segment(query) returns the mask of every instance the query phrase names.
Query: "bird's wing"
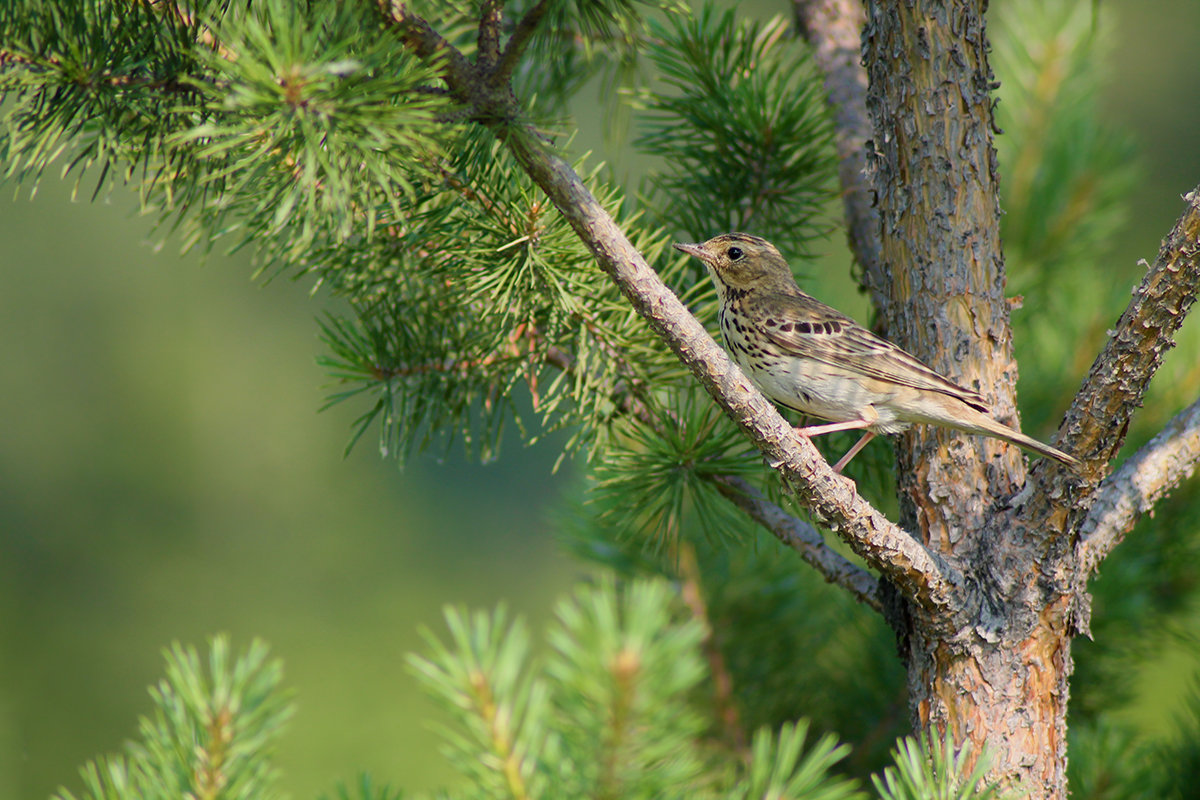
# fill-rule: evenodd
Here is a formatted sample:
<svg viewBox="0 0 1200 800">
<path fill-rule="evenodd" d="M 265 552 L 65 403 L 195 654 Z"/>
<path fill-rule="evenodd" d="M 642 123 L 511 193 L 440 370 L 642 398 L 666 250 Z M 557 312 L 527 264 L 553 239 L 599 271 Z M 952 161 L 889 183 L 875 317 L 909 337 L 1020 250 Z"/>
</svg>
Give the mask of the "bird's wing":
<svg viewBox="0 0 1200 800">
<path fill-rule="evenodd" d="M 921 390 L 935 391 L 955 397 L 985 413 L 989 410 L 981 396 L 952 382 L 895 345 L 875 335 L 840 312 L 809 296 L 778 293 L 762 293 L 755 300 L 755 318 L 767 336 L 778 346 L 787 352 L 866 376 Z"/>
</svg>

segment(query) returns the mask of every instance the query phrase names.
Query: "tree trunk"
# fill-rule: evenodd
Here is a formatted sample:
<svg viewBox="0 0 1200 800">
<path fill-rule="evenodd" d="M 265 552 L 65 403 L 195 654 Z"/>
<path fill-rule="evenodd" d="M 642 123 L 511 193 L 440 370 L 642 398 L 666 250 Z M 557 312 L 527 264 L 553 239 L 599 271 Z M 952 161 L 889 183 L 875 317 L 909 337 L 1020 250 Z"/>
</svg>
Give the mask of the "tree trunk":
<svg viewBox="0 0 1200 800">
<path fill-rule="evenodd" d="M 949 727 L 957 744 L 970 740 L 972 753 L 978 754 L 985 747 L 992 757 L 990 778 L 1009 786 L 1019 785 L 1030 798 L 1066 799 L 1066 715 L 1071 668 L 1070 637 L 1047 621 L 1040 621 L 1022 640 L 1004 630 L 996 641 L 989 641 L 977 631 L 963 631 L 961 638 L 924 635 L 923 629 L 910 633 L 907 653 L 910 700 L 917 728 L 938 735 Z"/>
<path fill-rule="evenodd" d="M 999 228 L 1000 209 L 992 117 L 993 78 L 988 62 L 983 2 L 871 1 L 864 36 L 864 54 L 870 82 L 867 99 L 876 138 L 869 143 L 880 215 L 883 263 L 892 280 L 886 323 L 892 339 L 962 385 L 980 390 L 998 419 L 1017 428 L 1015 405 L 1016 366 L 1013 357 Z M 900 448 L 901 527 L 919 534 L 927 545 L 962 571 L 971 587 L 969 606 L 947 616 L 902 600 L 893 620 L 907 663 L 912 714 L 916 728 L 939 734 L 948 727 L 957 743 L 970 739 L 975 754 L 985 745 L 994 759 L 990 777 L 1009 785 L 1021 783 L 1032 798 L 1066 798 L 1065 716 L 1068 691 L 1072 594 L 1062 576 L 1065 553 L 1021 522 L 1022 507 L 1008 508 L 1027 480 L 1021 451 L 996 440 L 958 434 L 928 426 L 916 426 Z"/>
</svg>

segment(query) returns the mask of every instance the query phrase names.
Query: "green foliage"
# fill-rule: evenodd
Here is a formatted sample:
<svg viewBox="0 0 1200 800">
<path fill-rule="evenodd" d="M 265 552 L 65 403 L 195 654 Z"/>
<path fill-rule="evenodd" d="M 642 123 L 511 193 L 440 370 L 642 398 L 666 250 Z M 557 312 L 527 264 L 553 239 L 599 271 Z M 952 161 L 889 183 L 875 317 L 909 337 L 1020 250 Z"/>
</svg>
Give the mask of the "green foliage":
<svg viewBox="0 0 1200 800">
<path fill-rule="evenodd" d="M 571 599 L 559 602 L 556 609 L 557 624 L 546 635 L 551 651 L 544 673 L 558 688 L 554 702 L 561 744 L 560 791 L 551 795 L 569 797 L 686 797 L 707 783 L 700 746 L 707 720 L 690 705 L 689 696 L 707 675 L 699 650 L 704 631 L 696 621 L 681 617 L 665 582 L 638 581 L 618 589 L 611 580 L 593 588 L 580 588 Z"/>
<path fill-rule="evenodd" d="M 557 623 L 546 635 L 552 653 L 536 671 L 531 668 L 529 637 L 521 623 L 509 625 L 502 609 L 491 615 L 448 610 L 449 648 L 427 634 L 431 656 L 410 658 L 410 663 L 431 693 L 451 710 L 456 724 L 445 732 L 447 755 L 470 783 L 473 797 L 687 797 L 700 786 L 705 763 L 697 744 L 706 721 L 690 707 L 689 696 L 705 675 L 698 648 L 703 633 L 695 622 L 677 621 L 670 593 L 664 583 L 638 582 L 619 589 L 609 580 L 597 588 L 582 588 L 557 606 Z"/>
<path fill-rule="evenodd" d="M 639 147 L 667 161 L 666 171 L 653 177 L 653 199 L 662 217 L 696 241 L 720 232 L 751 229 L 776 243 L 785 252 L 804 252 L 813 239 L 827 232 L 817 218 L 832 195 L 833 161 L 830 156 L 832 134 L 818 77 L 805 47 L 788 33 L 786 22 L 778 17 L 765 24 L 744 20 L 730 10 L 719 16 L 708 3 L 696 17 L 677 16 L 653 29 L 656 42 L 649 52 L 664 81 L 676 94 L 646 93 L 641 99 L 647 110 Z"/>
<path fill-rule="evenodd" d="M 166 151 L 165 137 L 188 127 L 191 117 L 184 108 L 194 91 L 183 79 L 197 70 L 195 44 L 200 31 L 199 19 L 160 13 L 150 4 L 121 5 L 99 0 L 26 0 L 0 5 L 0 37 L 5 53 L 0 71 L 0 94 L 5 100 L 0 152 L 7 164 L 6 178 L 37 180 L 53 161 L 65 160 L 64 173 L 96 166 L 101 170 L 95 193 L 117 172 L 127 182 L 141 172 L 142 179 L 153 182 L 164 170 L 182 168 Z M 217 5 L 201 2 L 200 10 Z"/>
<path fill-rule="evenodd" d="M 431 657 L 410 657 L 409 664 L 433 696 L 454 712 L 458 726 L 444 731 L 447 756 L 461 774 L 469 780 L 477 797 L 522 797 L 542 793 L 546 777 L 540 774 L 538 759 L 545 745 L 549 700 L 546 682 L 528 673 L 529 637 L 523 624 L 508 625 L 503 607 L 490 614 L 447 610 L 446 618 L 453 644 L 448 649 L 426 631 Z"/>
<path fill-rule="evenodd" d="M 948 733 L 941 742 L 935 743 L 906 738 L 899 741 L 894 752 L 895 766 L 884 770 L 882 776 L 873 776 L 872 780 L 882 800 L 999 800 L 1002 796 L 998 788 L 984 783 L 983 777 L 988 768 L 989 760 L 986 753 L 981 753 L 973 768 L 967 769 L 971 754 L 969 744 L 956 752 L 951 738 Z"/>
<path fill-rule="evenodd" d="M 549 652 L 537 659 L 525 624 L 510 621 L 503 607 L 491 613 L 447 609 L 448 644 L 426 631 L 427 655 L 409 657 L 410 668 L 450 715 L 442 731 L 446 753 L 465 784 L 432 796 L 464 798 L 554 798 L 565 797 L 836 800 L 861 800 L 866 796 L 854 782 L 834 772 L 849 750 L 828 733 L 810 743 L 807 721 L 758 728 L 746 753 L 727 750 L 712 740 L 706 700 L 705 628 L 685 610 L 666 580 L 639 580 L 621 585 L 609 576 L 561 601 L 545 638 Z M 219 636 L 211 643 L 207 671 L 194 650 L 176 645 L 167 655 L 167 676 L 153 692 L 158 713 L 140 725 L 141 740 L 128 746 L 127 755 L 90 764 L 82 771 L 88 798 L 147 800 L 183 797 L 219 799 L 274 797 L 271 749 L 290 708 L 280 688 L 280 665 L 266 661 L 266 647 L 257 642 L 242 656 L 232 661 L 227 640 Z M 982 767 L 965 772 L 965 754 L 954 754 L 948 743 L 931 753 L 907 740 L 898 745 L 896 764 L 874 780 L 885 800 L 997 797 L 988 789 L 975 790 Z M 329 800 L 398 800 L 404 795 L 363 775 L 352 785 L 340 785 Z M 64 790 L 57 798 L 72 800 L 76 796 Z"/>
<path fill-rule="evenodd" d="M 445 732 L 448 756 L 470 783 L 464 797 L 791 798 L 810 800 L 846 800 L 863 797 L 854 784 L 831 772 L 849 750 L 828 734 L 806 748 L 808 725 L 804 721 L 756 731 L 746 761 L 705 741 L 706 717 L 698 711 L 697 698 L 704 693 L 703 628 L 694 620 L 681 618 L 681 606 L 664 581 L 639 580 L 622 586 L 607 578 L 595 586 L 581 588 L 557 606 L 557 620 L 545 637 L 551 652 L 535 667 L 528 635 L 521 623 L 509 624 L 503 610 L 490 614 L 447 611 L 450 647 L 427 635 L 431 656 L 409 659 L 430 692 L 450 710 L 455 724 Z"/>
<path fill-rule="evenodd" d="M 178 218 L 196 217 L 190 241 L 239 233 L 238 244 L 254 241 L 271 257 L 298 257 L 320 230 L 343 240 L 353 229 L 371 232 L 379 221 L 399 215 L 399 202 L 439 148 L 441 130 L 434 113 L 449 108 L 446 99 L 417 91 L 432 80 L 430 71 L 384 36 L 377 14 L 365 5 L 326 2 L 233 4 L 209 1 L 177 14 L 173 6 L 74 0 L 65 3 L 24 0 L 0 11 L 0 40 L 19 68 L 0 71 L 0 89 L 8 100 L 2 140 L 10 177 L 36 180 L 53 159 L 67 158 L 66 171 L 98 167 L 96 193 L 112 178 L 139 183 L 144 206 Z"/>
<path fill-rule="evenodd" d="M 355 321 L 331 320 L 322 327 L 332 355 L 322 362 L 346 388 L 331 397 L 332 404 L 363 393 L 375 397 L 373 408 L 357 422 L 355 439 L 375 421 L 380 425 L 382 451 L 399 455 L 427 445 L 436 437 L 460 435 L 471 450 L 488 459 L 495 454 L 505 422 L 513 419 L 526 439 L 534 438 L 512 399 L 520 387 L 527 391 L 543 432 L 571 426 L 576 431 L 566 449 L 595 448 L 613 419 L 626 413 L 632 395 L 653 403 L 648 389 L 682 382 L 683 371 L 602 272 L 562 218 L 487 131 L 474 130 L 460 139 L 438 182 L 426 188 L 409 223 L 376 240 L 350 259 L 336 247 L 314 253 L 309 263 L 333 287 L 351 300 Z M 669 244 L 663 232 L 630 223 L 634 242 L 650 260 L 663 260 Z M 589 181 L 600 200 L 620 217 L 621 194 L 601 183 L 593 171 Z M 671 256 L 663 274 L 678 274 L 684 260 Z"/>
<path fill-rule="evenodd" d="M 280 663 L 268 661 L 266 645 L 256 641 L 245 653 L 234 660 L 226 637 L 216 637 L 210 643 L 207 666 L 194 649 L 175 644 L 166 654 L 166 677 L 150 692 L 156 709 L 153 717 L 140 720 L 138 741 L 127 744 L 125 753 L 91 762 L 81 771 L 88 800 L 167 800 L 181 797 L 262 800 L 279 796 L 273 787 L 277 776 L 271 758 L 274 744 L 292 711 L 280 689 L 282 671 Z M 61 800 L 73 800 L 76 796 L 66 790 L 55 796 Z"/>
<path fill-rule="evenodd" d="M 832 736 L 826 735 L 801 758 L 808 729 L 808 722 L 783 724 L 776 735 L 764 728 L 755 733 L 751 747 L 750 764 L 746 778 L 727 795 L 731 800 L 749 800 L 753 798 L 804 798 L 808 800 L 833 800 L 865 797 L 850 782 L 830 780 L 829 772 L 836 762 L 844 757 L 849 748 L 845 745 L 838 745 Z"/>
<path fill-rule="evenodd" d="M 222 46 L 198 51 L 201 73 L 188 79 L 200 95 L 193 113 L 197 123 L 168 142 L 195 158 L 196 180 L 180 197 L 178 184 L 172 189 L 171 204 L 197 205 L 203 217 L 196 234 L 237 233 L 247 242 L 266 238 L 270 257 L 291 262 L 302 258 L 318 236 L 340 244 L 353 235 L 371 237 L 377 228 L 401 220 L 415 191 L 414 183 L 427 175 L 438 159 L 446 126 L 437 117 L 452 110 L 446 98 L 422 90 L 436 81 L 433 72 L 396 43 L 366 4 L 269 0 L 232 10 L 213 20 L 211 33 Z"/>
<path fill-rule="evenodd" d="M 594 466 L 592 496 L 598 521 L 610 539 L 614 533 L 639 540 L 636 546 L 660 548 L 674 544 L 678 535 L 699 529 L 712 539 L 739 529 L 740 514 L 719 493 L 711 478 L 722 475 L 738 475 L 754 479 L 763 473 L 757 452 L 748 447 L 744 436 L 707 398 L 685 393 L 679 404 L 668 402 L 651 424 L 633 420 L 619 429 L 620 433 L 607 448 L 605 459 Z"/>
<path fill-rule="evenodd" d="M 1127 134 L 1097 122 L 1096 98 L 1107 63 L 1106 28 L 1099 25 L 1097 4 L 1067 0 L 1015 0 L 998 6 L 993 66 L 1001 81 L 996 118 L 1005 135 L 996 138 L 997 147 L 1005 175 L 1001 185 L 1004 210 L 1003 233 L 1013 289 L 1046 295 L 1049 281 L 1056 275 L 1076 274 L 1077 266 L 1090 265 L 1108 246 L 1128 213 L 1127 198 L 1137 174 L 1135 148 Z"/>
</svg>

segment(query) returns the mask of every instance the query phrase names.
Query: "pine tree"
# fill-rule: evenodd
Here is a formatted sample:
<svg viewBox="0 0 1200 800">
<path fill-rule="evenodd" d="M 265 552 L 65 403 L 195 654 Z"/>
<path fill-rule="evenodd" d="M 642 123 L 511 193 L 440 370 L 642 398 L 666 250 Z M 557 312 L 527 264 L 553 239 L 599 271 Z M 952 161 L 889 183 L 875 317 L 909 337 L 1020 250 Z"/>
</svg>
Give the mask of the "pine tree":
<svg viewBox="0 0 1200 800">
<path fill-rule="evenodd" d="M 1130 142 L 1094 122 L 1095 63 L 1104 50 L 1091 3 L 1027 0 L 1004 6 L 993 54 L 981 3 L 796 1 L 796 38 L 783 18 L 757 23 L 707 5 L 569 0 L 371 2 L 23 0 L 0 7 L 1 148 L 11 180 L 36 182 L 55 161 L 102 192 L 116 182 L 136 187 L 143 207 L 194 247 L 252 247 L 265 272 L 306 276 L 350 309 L 323 322 L 324 364 L 341 386 L 329 402 L 360 404 L 351 446 L 371 432 L 392 457 L 459 439 L 478 458 L 493 458 L 507 424 L 528 441 L 560 429 L 589 466 L 590 502 L 571 515 L 571 547 L 620 578 L 582 589 L 559 608 L 546 664 L 531 664 L 527 632 L 503 613 L 448 612 L 449 647 L 433 637 L 411 668 L 456 715 L 446 742 L 472 797 L 854 797 L 861 790 L 838 773 L 871 774 L 880 797 L 981 797 L 1018 788 L 1037 798 L 1065 798 L 1072 639 L 1106 627 L 1092 620 L 1087 581 L 1136 522 L 1190 475 L 1200 454 L 1200 407 L 1193 402 L 1125 461 L 1115 462 L 1133 416 L 1191 304 L 1199 281 L 1200 187 L 1108 334 L 1058 428 L 1057 446 L 1085 461 L 1078 476 L 997 442 L 919 426 L 900 438 L 894 476 L 884 447 L 872 447 L 841 479 L 740 374 L 697 319 L 713 319 L 710 282 L 669 244 L 739 228 L 767 237 L 797 261 L 828 234 L 831 202 L 840 195 L 848 243 L 880 330 L 935 368 L 984 393 L 999 419 L 1015 423 L 1016 365 L 1006 279 L 1030 296 L 1019 324 L 1061 358 L 1066 334 L 1055 307 L 1073 301 L 1069 275 L 1104 251 L 1132 179 Z M 269 797 L 269 745 L 287 712 L 259 647 L 231 666 L 227 644 L 216 641 L 207 678 L 189 650 L 173 650 L 156 717 L 127 754 L 84 771 L 90 797 Z M 628 136 L 655 167 L 637 193 L 573 148 L 568 102 L 598 80 L 605 88 L 611 137 Z M 1093 785 L 1124 745 L 1086 689 L 1075 693 L 1082 766 L 1073 766 L 1076 786 Z M 1182 793 L 1196 762 L 1194 737 L 1150 756 L 1146 773 L 1107 784 Z M 1120 585 L 1120 599 L 1150 615 L 1183 603 L 1146 586 Z M 1039 381 L 1037 428 L 1075 376 Z M 805 748 L 809 725 L 856 743 L 853 756 L 825 735 Z M 1191 547 L 1170 525 L 1157 527 L 1165 550 Z M 1187 560 L 1163 557 L 1163 583 L 1181 575 Z M 365 781 L 343 796 L 391 797 Z M 910 724 L 921 738 L 903 742 L 884 755 Z M 1006 79 L 997 109 L 993 62 Z M 812 567 L 801 578 L 789 549 Z"/>
</svg>

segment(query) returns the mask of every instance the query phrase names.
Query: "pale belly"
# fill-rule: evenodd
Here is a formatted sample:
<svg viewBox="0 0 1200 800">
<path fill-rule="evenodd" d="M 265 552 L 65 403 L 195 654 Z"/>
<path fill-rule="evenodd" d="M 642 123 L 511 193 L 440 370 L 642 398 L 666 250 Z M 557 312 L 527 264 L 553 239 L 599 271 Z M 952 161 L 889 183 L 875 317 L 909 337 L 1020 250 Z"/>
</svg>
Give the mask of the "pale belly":
<svg viewBox="0 0 1200 800">
<path fill-rule="evenodd" d="M 751 354 L 727 341 L 727 348 L 743 371 L 769 399 L 777 404 L 820 419 L 836 422 L 865 420 L 870 422 L 870 430 L 885 434 L 898 433 L 908 428 L 910 423 L 898 419 L 893 404 L 896 398 L 893 392 L 868 389 L 862 380 L 841 369 L 818 362 L 776 358 L 758 353 Z"/>
</svg>

